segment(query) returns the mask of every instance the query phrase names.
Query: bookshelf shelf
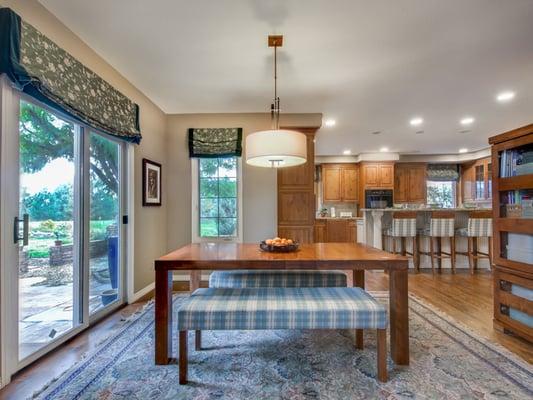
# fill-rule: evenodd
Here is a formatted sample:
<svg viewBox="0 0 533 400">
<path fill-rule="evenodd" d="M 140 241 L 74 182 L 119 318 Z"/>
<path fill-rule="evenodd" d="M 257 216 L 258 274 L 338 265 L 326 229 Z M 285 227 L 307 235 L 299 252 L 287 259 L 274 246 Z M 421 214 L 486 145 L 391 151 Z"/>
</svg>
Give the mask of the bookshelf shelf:
<svg viewBox="0 0 533 400">
<path fill-rule="evenodd" d="M 533 173 L 529 173 L 533 162 L 533 124 L 489 138 L 492 152 L 493 211 L 494 297 L 494 326 L 506 332 L 511 332 L 533 342 L 533 310 L 529 299 L 533 292 L 533 218 L 516 217 L 516 207 L 520 211 L 529 210 L 527 215 L 531 215 L 531 202 L 533 190 Z M 515 211 L 512 216 L 506 218 L 507 212 Z M 524 172 L 528 174 L 516 175 Z"/>
<path fill-rule="evenodd" d="M 533 174 L 526 174 L 528 175 L 523 175 L 503 178 L 499 178 L 499 184 L 498 191 L 505 191 L 525 189 L 533 189 Z"/>
</svg>

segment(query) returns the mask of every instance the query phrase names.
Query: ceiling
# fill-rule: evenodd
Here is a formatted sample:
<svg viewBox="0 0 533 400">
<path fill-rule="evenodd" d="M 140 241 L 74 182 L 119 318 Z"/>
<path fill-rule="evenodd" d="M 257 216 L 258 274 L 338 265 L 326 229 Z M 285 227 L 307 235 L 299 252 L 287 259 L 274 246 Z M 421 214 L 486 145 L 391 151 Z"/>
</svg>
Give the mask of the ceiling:
<svg viewBox="0 0 533 400">
<path fill-rule="evenodd" d="M 385 145 L 391 152 L 431 154 L 457 153 L 460 147 L 473 151 L 486 147 L 489 136 L 533 122 L 533 0 L 372 0 L 217 0 L 178 1 L 174 0 L 39 0 L 58 18 L 167 113 L 220 113 L 268 111 L 273 93 L 273 51 L 266 46 L 267 34 L 284 34 L 285 42 L 279 53 L 278 83 L 282 112 L 322 112 L 325 118 L 335 118 L 336 125 L 330 128 L 322 127 L 317 137 L 317 155 L 339 155 L 348 148 L 354 154 L 379 151 Z M 502 90 L 515 90 L 517 98 L 506 104 L 497 103 L 494 96 Z M 465 134 L 458 120 L 470 115 L 476 120 Z M 423 117 L 424 125 L 414 128 L 408 123 L 415 116 Z"/>
</svg>

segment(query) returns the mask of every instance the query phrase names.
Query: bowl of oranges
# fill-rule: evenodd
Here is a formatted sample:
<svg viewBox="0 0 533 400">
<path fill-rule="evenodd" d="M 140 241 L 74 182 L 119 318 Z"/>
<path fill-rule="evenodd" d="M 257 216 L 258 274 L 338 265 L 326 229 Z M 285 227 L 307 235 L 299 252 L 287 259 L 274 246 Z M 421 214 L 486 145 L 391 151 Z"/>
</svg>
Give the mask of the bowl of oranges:
<svg viewBox="0 0 533 400">
<path fill-rule="evenodd" d="M 291 239 L 281 238 L 277 237 L 272 239 L 267 239 L 261 242 L 260 245 L 261 250 L 269 252 L 293 252 L 297 250 L 299 246 L 298 242 L 294 241 Z"/>
</svg>

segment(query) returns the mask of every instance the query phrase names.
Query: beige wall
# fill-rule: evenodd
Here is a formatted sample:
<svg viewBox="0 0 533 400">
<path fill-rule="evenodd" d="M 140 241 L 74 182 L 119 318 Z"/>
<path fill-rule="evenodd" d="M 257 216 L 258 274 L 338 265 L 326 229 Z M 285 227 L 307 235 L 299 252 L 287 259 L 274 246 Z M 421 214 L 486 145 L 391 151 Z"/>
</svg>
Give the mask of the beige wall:
<svg viewBox="0 0 533 400">
<path fill-rule="evenodd" d="M 135 147 L 135 183 L 141 182 L 141 170 L 142 158 L 148 158 L 161 163 L 163 167 L 163 179 L 166 180 L 166 115 L 144 95 L 138 90 L 54 16 L 35 0 L 0 0 L 0 5 L 9 7 L 19 14 L 23 19 L 38 29 L 81 62 L 139 105 L 140 109 L 140 122 L 143 139 L 140 145 Z M 134 215 L 135 225 L 134 290 L 138 291 L 154 281 L 153 260 L 164 253 L 167 247 L 166 234 L 166 222 L 167 196 L 163 191 L 163 207 L 142 207 L 141 190 L 141 184 L 135 184 L 135 206 Z M 168 187 L 164 181 L 163 190 Z"/>
<path fill-rule="evenodd" d="M 167 127 L 168 152 L 167 157 L 167 197 L 168 201 L 167 250 L 173 249 L 191 241 L 191 162 L 188 156 L 187 133 L 188 128 L 232 127 L 243 127 L 243 136 L 258 130 L 270 129 L 270 113 L 243 113 L 241 114 L 176 114 L 168 116 Z M 275 235 L 277 228 L 277 175 L 275 170 L 248 166 L 243 161 L 243 241 L 254 242 Z M 306 127 L 321 126 L 322 115 L 318 113 L 312 114 L 282 114 L 281 119 L 281 126 Z M 243 139 L 243 148 L 246 140 Z"/>
<path fill-rule="evenodd" d="M 134 290 L 139 291 L 154 281 L 153 260 L 172 248 L 191 242 L 191 175 L 187 141 L 187 129 L 193 127 L 242 127 L 245 135 L 256 130 L 270 129 L 270 113 L 165 115 L 162 111 L 38 2 L 34 0 L 0 0 L 0 5 L 9 7 L 88 67 L 140 106 L 140 120 L 143 139 L 141 145 L 135 147 L 135 205 L 134 214 L 135 232 L 134 255 Z M 269 169 L 250 167 L 244 164 L 243 171 L 243 237 L 245 241 L 257 241 L 275 234 L 277 223 L 276 172 Z M 141 164 L 142 157 L 162 163 L 163 188 L 162 207 L 142 207 Z M 286 126 L 320 126 L 322 117 L 320 113 L 308 114 L 282 114 L 281 125 Z"/>
</svg>

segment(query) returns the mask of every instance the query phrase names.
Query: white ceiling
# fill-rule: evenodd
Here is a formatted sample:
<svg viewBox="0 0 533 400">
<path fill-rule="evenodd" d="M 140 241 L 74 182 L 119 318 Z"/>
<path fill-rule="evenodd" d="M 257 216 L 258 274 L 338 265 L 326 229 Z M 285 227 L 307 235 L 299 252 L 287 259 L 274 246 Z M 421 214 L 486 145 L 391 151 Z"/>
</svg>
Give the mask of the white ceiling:
<svg viewBox="0 0 533 400">
<path fill-rule="evenodd" d="M 56 16 L 167 113 L 255 112 L 268 111 L 272 96 L 272 50 L 266 46 L 267 34 L 283 34 L 286 40 L 279 54 L 279 92 L 283 112 L 322 112 L 325 118 L 336 118 L 336 127 L 321 129 L 317 138 L 317 155 L 338 155 L 348 148 L 354 154 L 377 151 L 384 145 L 394 152 L 435 154 L 456 153 L 462 146 L 474 151 L 486 147 L 488 137 L 533 121 L 533 0 L 300 0 L 201 0 L 187 1 L 165 0 L 39 0 Z M 495 94 L 506 89 L 517 91 L 515 100 L 507 104 L 496 103 Z M 460 133 L 459 119 L 468 115 L 477 118 L 469 133 Z M 425 122 L 421 129 L 410 127 L 409 120 L 415 116 L 422 116 Z M 424 134 L 414 133 L 423 128 Z"/>
</svg>

